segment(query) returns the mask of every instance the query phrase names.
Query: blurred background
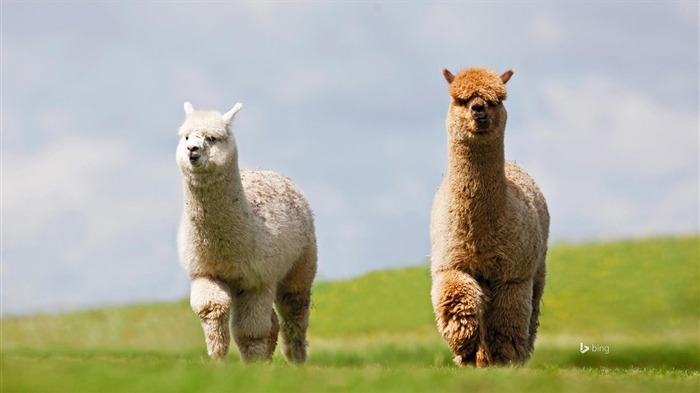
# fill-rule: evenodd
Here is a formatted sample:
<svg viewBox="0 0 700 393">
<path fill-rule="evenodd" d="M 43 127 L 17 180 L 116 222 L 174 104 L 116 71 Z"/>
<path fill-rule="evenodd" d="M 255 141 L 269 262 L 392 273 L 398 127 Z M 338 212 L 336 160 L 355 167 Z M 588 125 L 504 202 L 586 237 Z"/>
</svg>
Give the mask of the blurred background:
<svg viewBox="0 0 700 393">
<path fill-rule="evenodd" d="M 187 297 L 189 283 L 177 260 L 175 237 L 182 206 L 180 175 L 175 161 L 176 131 L 184 118 L 183 101 L 191 101 L 196 108 L 226 111 L 239 101 L 245 105 L 233 123 L 243 168 L 271 169 L 291 177 L 305 192 L 315 213 L 319 250 L 319 280 L 350 278 L 368 271 L 427 262 L 430 250 L 428 230 L 431 200 L 446 168 L 445 116 L 449 100 L 442 67 L 457 72 L 466 67 L 485 66 L 501 72 L 514 67 L 516 75 L 508 82 L 506 156 L 532 174 L 547 197 L 552 217 L 551 244 L 699 232 L 699 6 L 697 1 L 580 3 L 548 2 L 501 3 L 459 2 L 234 3 L 164 2 L 2 2 L 2 316 Z"/>
</svg>

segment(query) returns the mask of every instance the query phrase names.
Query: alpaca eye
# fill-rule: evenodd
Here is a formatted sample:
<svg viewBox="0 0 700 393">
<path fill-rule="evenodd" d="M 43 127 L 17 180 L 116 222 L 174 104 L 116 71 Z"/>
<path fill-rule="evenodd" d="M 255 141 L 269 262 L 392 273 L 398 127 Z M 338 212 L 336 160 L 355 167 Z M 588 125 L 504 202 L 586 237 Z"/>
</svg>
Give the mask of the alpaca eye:
<svg viewBox="0 0 700 393">
<path fill-rule="evenodd" d="M 189 138 L 189 136 L 185 136 L 185 140 L 188 140 Z"/>
<path fill-rule="evenodd" d="M 219 139 L 215 137 L 209 136 L 210 137 L 206 137 L 206 140 L 211 143 L 216 143 Z"/>
<path fill-rule="evenodd" d="M 455 103 L 460 106 L 466 106 L 468 102 L 468 100 L 463 99 L 459 98 L 455 98 Z"/>
<path fill-rule="evenodd" d="M 493 107 L 497 105 L 497 102 L 492 101 L 488 101 L 487 104 L 489 107 Z"/>
</svg>

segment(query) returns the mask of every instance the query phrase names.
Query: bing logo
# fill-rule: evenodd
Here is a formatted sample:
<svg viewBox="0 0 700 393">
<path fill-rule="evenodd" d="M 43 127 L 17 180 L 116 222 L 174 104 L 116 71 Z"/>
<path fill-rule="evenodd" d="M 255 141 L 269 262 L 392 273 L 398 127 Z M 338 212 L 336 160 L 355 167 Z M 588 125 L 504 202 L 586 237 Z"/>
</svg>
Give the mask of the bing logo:
<svg viewBox="0 0 700 393">
<path fill-rule="evenodd" d="M 584 354 L 590 351 L 593 352 L 601 352 L 607 355 L 610 351 L 610 347 L 606 345 L 594 345 L 588 346 L 581 342 L 580 341 L 579 349 L 581 354 Z"/>
</svg>

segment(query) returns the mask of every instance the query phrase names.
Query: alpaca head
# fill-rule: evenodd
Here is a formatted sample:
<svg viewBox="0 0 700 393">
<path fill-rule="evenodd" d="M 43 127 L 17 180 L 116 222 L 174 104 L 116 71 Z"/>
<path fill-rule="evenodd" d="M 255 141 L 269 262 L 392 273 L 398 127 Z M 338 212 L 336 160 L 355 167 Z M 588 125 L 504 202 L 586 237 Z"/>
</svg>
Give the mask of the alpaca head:
<svg viewBox="0 0 700 393">
<path fill-rule="evenodd" d="M 503 102 L 507 97 L 505 85 L 512 75 L 514 70 L 508 71 L 501 75 L 485 68 L 472 68 L 460 72 L 456 76 L 446 69 L 442 72 L 449 85 L 449 93 L 452 98 L 447 117 L 447 127 L 450 137 L 456 140 L 466 142 L 486 142 L 503 138 L 507 118 L 507 114 Z"/>
<path fill-rule="evenodd" d="M 237 149 L 235 140 L 229 128 L 234 116 L 241 109 L 242 104 L 238 103 L 229 111 L 223 115 L 215 111 L 195 111 L 192 105 L 187 101 L 184 105 L 186 117 L 179 129 L 180 140 L 177 148 L 176 159 L 182 172 L 189 174 L 205 173 L 215 171 L 219 168 L 225 168 L 237 162 Z"/>
</svg>

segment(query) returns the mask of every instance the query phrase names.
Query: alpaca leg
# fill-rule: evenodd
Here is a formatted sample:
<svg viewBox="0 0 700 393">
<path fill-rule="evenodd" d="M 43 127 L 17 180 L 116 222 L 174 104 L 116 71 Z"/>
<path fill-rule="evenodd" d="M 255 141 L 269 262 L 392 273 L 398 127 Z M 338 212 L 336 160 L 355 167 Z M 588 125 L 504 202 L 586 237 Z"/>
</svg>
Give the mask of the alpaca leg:
<svg viewBox="0 0 700 393">
<path fill-rule="evenodd" d="M 300 293 L 295 293 L 289 292 L 279 295 L 276 302 L 277 308 L 280 314 L 281 320 L 282 352 L 287 360 L 291 362 L 300 364 L 306 361 L 308 343 L 306 339 L 310 310 L 311 291 L 307 291 Z"/>
<path fill-rule="evenodd" d="M 433 274 L 431 295 L 439 332 L 443 335 L 455 357 L 454 362 L 461 366 L 476 365 L 478 351 L 482 357 L 488 357 L 488 349 L 481 345 L 480 334 L 480 328 L 486 297 L 477 281 L 471 276 L 463 272 L 455 270 L 448 270 Z"/>
<path fill-rule="evenodd" d="M 226 357 L 230 343 L 230 336 L 229 323 L 231 308 L 231 296 L 228 287 L 223 283 L 217 280 L 207 277 L 198 277 L 193 280 L 191 284 L 191 294 L 190 303 L 193 310 L 199 317 L 205 336 L 206 343 L 209 356 L 214 359 L 222 359 Z"/>
<path fill-rule="evenodd" d="M 276 316 L 272 308 L 273 290 L 268 289 L 253 291 L 245 291 L 234 297 L 234 312 L 231 324 L 233 329 L 234 339 L 239 348 L 242 360 L 246 363 L 261 360 L 270 360 L 274 351 L 279 327 Z"/>
<path fill-rule="evenodd" d="M 534 344 L 539 326 L 539 322 L 541 299 L 543 294 L 545 282 L 546 268 L 544 264 L 543 264 L 536 274 L 534 278 L 532 300 L 532 313 L 530 318 L 529 335 L 529 350 L 530 352 L 534 351 Z"/>
<path fill-rule="evenodd" d="M 530 354 L 530 335 L 529 330 L 532 312 L 533 285 L 532 281 L 524 283 L 507 283 L 494 288 L 488 310 L 485 316 L 485 339 L 489 348 L 492 362 L 498 365 L 519 365 L 525 362 Z"/>
<path fill-rule="evenodd" d="M 306 339 L 306 334 L 309 322 L 311 295 L 311 287 L 316 271 L 316 250 L 314 248 L 301 258 L 279 286 L 275 303 L 281 319 L 282 351 L 288 361 L 299 364 L 306 362 L 308 343 Z"/>
<path fill-rule="evenodd" d="M 276 348 L 278 340 L 279 332 L 280 328 L 279 321 L 277 314 L 273 308 L 271 312 L 271 327 L 269 335 L 267 340 L 268 346 L 267 350 L 268 358 L 271 358 Z"/>
</svg>

